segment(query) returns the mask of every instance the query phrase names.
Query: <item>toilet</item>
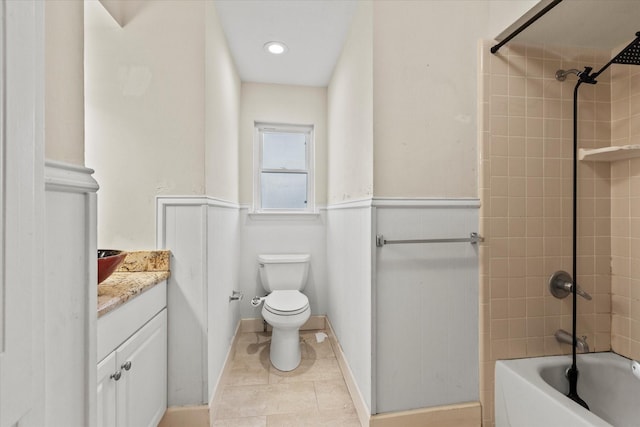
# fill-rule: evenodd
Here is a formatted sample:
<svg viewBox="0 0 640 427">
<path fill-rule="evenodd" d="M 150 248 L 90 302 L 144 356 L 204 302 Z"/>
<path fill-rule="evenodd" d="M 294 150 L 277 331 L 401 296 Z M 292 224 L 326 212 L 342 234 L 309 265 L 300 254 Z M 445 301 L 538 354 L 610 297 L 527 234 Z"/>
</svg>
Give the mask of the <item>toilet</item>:
<svg viewBox="0 0 640 427">
<path fill-rule="evenodd" d="M 273 327 L 270 349 L 270 359 L 273 366 L 281 371 L 291 371 L 299 365 L 301 360 L 301 353 L 299 335 L 299 329 L 309 318 L 311 312 L 308 299 L 301 291 L 305 287 L 308 275 L 310 255 L 306 254 L 258 255 L 259 272 L 263 288 L 269 293 L 265 298 L 259 298 L 263 303 L 262 313 L 263 319 Z"/>
</svg>

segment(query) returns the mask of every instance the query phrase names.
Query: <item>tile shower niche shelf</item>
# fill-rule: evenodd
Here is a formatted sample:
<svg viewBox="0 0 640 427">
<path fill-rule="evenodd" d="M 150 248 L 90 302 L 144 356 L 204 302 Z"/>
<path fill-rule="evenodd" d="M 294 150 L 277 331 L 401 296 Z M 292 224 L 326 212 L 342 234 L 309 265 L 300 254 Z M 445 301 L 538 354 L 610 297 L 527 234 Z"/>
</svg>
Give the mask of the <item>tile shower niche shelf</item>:
<svg viewBox="0 0 640 427">
<path fill-rule="evenodd" d="M 640 157 L 640 145 L 624 145 L 622 146 L 615 146 L 593 149 L 579 149 L 578 156 L 579 160 L 584 161 L 608 161 L 608 162 L 621 160 L 625 160 Z"/>
</svg>

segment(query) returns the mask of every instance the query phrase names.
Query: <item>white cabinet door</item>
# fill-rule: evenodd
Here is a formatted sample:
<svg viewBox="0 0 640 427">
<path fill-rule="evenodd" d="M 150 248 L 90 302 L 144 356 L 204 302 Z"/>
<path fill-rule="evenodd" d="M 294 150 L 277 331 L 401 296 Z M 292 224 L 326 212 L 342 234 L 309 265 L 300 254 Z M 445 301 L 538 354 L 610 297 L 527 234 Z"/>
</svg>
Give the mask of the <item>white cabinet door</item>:
<svg viewBox="0 0 640 427">
<path fill-rule="evenodd" d="M 97 365 L 97 427 L 116 427 L 116 389 L 119 378 L 117 374 L 118 370 L 116 360 L 116 353 L 113 352 Z"/>
<path fill-rule="evenodd" d="M 166 309 L 164 309 L 116 350 L 117 367 L 123 374 L 118 382 L 117 399 L 117 427 L 156 427 L 166 410 L 167 400 L 167 384 L 166 380 L 167 364 L 167 322 Z"/>
</svg>

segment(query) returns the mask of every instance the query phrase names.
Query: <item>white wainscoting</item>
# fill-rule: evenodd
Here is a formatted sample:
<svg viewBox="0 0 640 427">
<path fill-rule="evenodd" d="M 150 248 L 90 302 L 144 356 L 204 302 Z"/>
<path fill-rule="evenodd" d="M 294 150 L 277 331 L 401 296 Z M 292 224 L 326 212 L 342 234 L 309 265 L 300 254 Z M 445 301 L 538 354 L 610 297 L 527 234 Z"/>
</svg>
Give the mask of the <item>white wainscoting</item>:
<svg viewBox="0 0 640 427">
<path fill-rule="evenodd" d="M 167 249 L 171 251 L 170 267 L 171 271 L 167 286 L 168 340 L 168 357 L 167 394 L 168 406 L 178 406 L 203 404 L 207 402 L 207 315 L 206 220 L 206 198 L 177 198 L 171 199 L 157 198 L 158 215 L 157 222 L 158 235 L 156 245 L 160 249 Z"/>
<path fill-rule="evenodd" d="M 327 314 L 357 386 L 358 390 L 350 390 L 357 406 L 361 406 L 357 400 L 363 401 L 367 411 L 371 414 L 372 402 L 372 353 L 373 349 L 372 318 L 372 218 L 371 199 L 334 205 L 327 207 L 327 269 L 328 273 L 327 288 Z M 361 410 L 358 415 L 362 418 Z"/>
<path fill-rule="evenodd" d="M 97 250 L 97 184 L 91 176 L 93 170 L 63 163 L 48 161 L 45 168 L 45 268 L 44 299 L 44 356 L 45 419 L 48 426 L 94 426 L 96 421 L 96 375 L 97 268 L 96 258 Z"/>
<path fill-rule="evenodd" d="M 239 277 L 241 290 L 249 300 L 256 295 L 261 296 L 266 294 L 260 282 L 257 257 L 261 254 L 307 253 L 311 255 L 309 275 L 307 283 L 303 292 L 308 297 L 312 315 L 325 315 L 327 311 L 327 302 L 326 287 L 327 281 L 326 240 L 325 236 L 326 226 L 326 210 L 322 209 L 317 215 L 303 214 L 299 215 L 251 214 L 246 206 L 240 210 L 240 220 L 241 240 L 242 244 Z M 255 308 L 247 303 L 241 306 L 241 318 L 261 318 L 260 312 L 262 307 Z"/>
<path fill-rule="evenodd" d="M 207 402 L 210 401 L 222 376 L 222 372 L 240 317 L 240 305 L 249 305 L 248 297 L 241 301 L 230 301 L 229 297 L 233 291 L 239 289 L 238 272 L 240 249 L 238 214 L 237 206 L 215 204 L 209 204 L 207 209 L 208 219 L 208 246 L 207 255 L 208 263 L 208 364 L 209 368 L 208 377 L 209 385 Z"/>
<path fill-rule="evenodd" d="M 168 282 L 167 294 L 168 314 L 168 406 L 200 405 L 208 403 L 219 379 L 239 317 L 238 303 L 229 301 L 229 297 L 237 285 L 237 263 L 239 252 L 238 208 L 235 204 L 206 197 L 157 197 L 157 247 L 171 251 L 171 275 Z"/>
<path fill-rule="evenodd" d="M 311 253 L 311 265 L 309 279 L 304 292 L 309 298 L 313 315 L 325 315 L 327 308 L 326 284 L 327 280 L 326 253 L 326 210 L 317 215 L 253 215 L 248 213 L 248 209 L 232 203 L 201 196 L 157 197 L 157 247 L 172 251 L 171 274 L 168 283 L 168 406 L 207 404 L 214 394 L 240 318 L 261 318 L 260 309 L 250 306 L 252 296 L 265 294 L 258 276 L 257 255 L 263 253 Z M 242 301 L 228 301 L 234 289 L 245 295 Z"/>
<path fill-rule="evenodd" d="M 375 299 L 377 303 L 375 321 L 376 348 L 375 375 L 376 413 L 392 412 L 478 400 L 478 248 L 469 243 L 432 243 L 428 244 L 393 244 L 375 249 Z M 377 233 L 382 233 L 387 240 L 468 237 L 470 233 L 478 231 L 479 200 L 411 200 L 377 199 L 374 202 Z"/>
</svg>

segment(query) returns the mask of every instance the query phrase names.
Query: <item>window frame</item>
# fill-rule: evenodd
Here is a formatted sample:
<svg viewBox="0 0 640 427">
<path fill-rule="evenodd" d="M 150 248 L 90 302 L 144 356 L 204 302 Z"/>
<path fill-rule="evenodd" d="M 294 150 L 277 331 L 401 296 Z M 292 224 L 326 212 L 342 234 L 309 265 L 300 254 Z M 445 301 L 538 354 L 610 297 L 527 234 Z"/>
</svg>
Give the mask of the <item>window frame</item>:
<svg viewBox="0 0 640 427">
<path fill-rule="evenodd" d="M 253 172 L 254 176 L 253 195 L 253 213 L 272 213 L 293 214 L 316 213 L 315 198 L 315 186 L 314 125 L 301 125 L 261 122 L 254 122 L 254 163 Z M 307 178 L 307 202 L 305 208 L 262 208 L 262 176 L 263 172 L 306 174 Z M 305 135 L 305 169 L 271 169 L 262 167 L 263 161 L 263 136 L 266 131 L 282 133 L 296 133 Z"/>
</svg>

